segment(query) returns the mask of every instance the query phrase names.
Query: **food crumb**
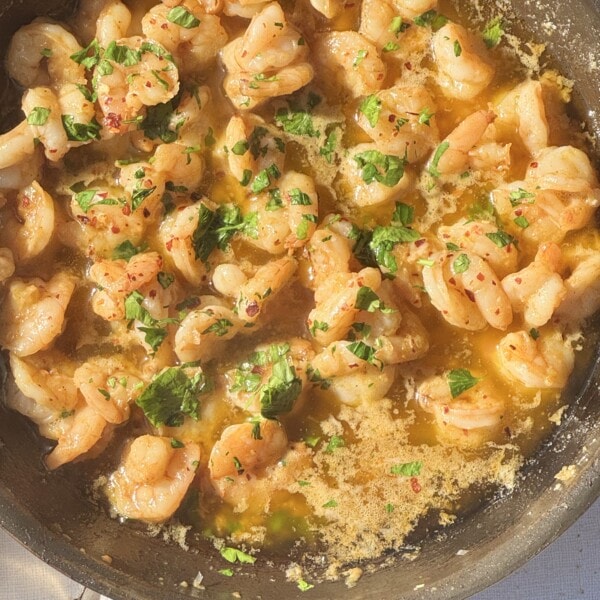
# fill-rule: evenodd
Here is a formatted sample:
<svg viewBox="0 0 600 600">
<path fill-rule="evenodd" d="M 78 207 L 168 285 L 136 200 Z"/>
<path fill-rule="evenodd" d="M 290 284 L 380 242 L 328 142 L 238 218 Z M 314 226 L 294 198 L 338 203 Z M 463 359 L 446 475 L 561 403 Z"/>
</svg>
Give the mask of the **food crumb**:
<svg viewBox="0 0 600 600">
<path fill-rule="evenodd" d="M 104 562 L 108 564 L 112 564 L 112 557 L 109 555 L 105 554 L 101 556 L 101 558 Z"/>
<path fill-rule="evenodd" d="M 414 588 L 414 590 L 418 590 L 424 588 L 426 584 L 422 583 L 417 585 Z"/>
<path fill-rule="evenodd" d="M 183 588 L 188 588 L 189 586 L 188 582 L 184 580 L 179 583 L 179 586 Z"/>
<path fill-rule="evenodd" d="M 575 465 L 566 465 L 555 475 L 555 479 L 562 481 L 567 481 L 573 478 L 576 474 L 577 470 Z"/>
<path fill-rule="evenodd" d="M 457 515 L 450 514 L 444 511 L 441 511 L 439 515 L 438 523 L 442 526 L 446 526 L 451 524 L 455 522 L 457 517 L 455 516 Z"/>
<path fill-rule="evenodd" d="M 567 405 L 563 405 L 552 414 L 548 419 L 551 422 L 557 424 L 555 425 L 560 425 L 561 423 L 562 418 L 563 414 L 567 407 Z"/>
<path fill-rule="evenodd" d="M 346 575 L 345 581 L 345 585 L 349 588 L 356 586 L 357 582 L 361 577 L 363 573 L 363 569 L 356 567 L 344 572 L 344 575 Z"/>
<path fill-rule="evenodd" d="M 457 556 L 463 556 L 467 554 L 468 552 L 468 550 L 463 549 L 459 549 L 456 553 Z"/>
<path fill-rule="evenodd" d="M 234 598 L 238 598 L 238 599 L 242 597 L 240 593 L 238 592 L 233 592 L 232 595 Z"/>
<path fill-rule="evenodd" d="M 199 571 L 194 579 L 193 583 L 192 584 L 194 588 L 199 589 L 203 589 L 202 583 L 203 579 L 203 574 Z"/>
</svg>

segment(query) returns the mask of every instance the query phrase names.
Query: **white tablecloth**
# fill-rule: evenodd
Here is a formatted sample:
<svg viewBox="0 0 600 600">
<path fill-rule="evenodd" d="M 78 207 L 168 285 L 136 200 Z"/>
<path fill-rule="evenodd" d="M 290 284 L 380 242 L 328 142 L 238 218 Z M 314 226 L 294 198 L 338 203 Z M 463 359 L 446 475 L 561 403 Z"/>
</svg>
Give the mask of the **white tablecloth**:
<svg viewBox="0 0 600 600">
<path fill-rule="evenodd" d="M 540 554 L 508 578 L 475 596 L 474 600 L 600 600 L 600 500 L 580 519 L 560 538 Z M 68 579 L 36 558 L 0 529 L 0 600 L 109 600 Z"/>
</svg>

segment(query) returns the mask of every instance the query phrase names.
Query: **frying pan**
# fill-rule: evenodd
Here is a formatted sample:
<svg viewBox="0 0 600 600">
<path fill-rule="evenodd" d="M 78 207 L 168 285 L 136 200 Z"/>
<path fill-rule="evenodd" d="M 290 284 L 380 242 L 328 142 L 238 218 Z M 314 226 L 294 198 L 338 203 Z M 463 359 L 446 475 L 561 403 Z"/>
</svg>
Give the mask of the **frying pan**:
<svg viewBox="0 0 600 600">
<path fill-rule="evenodd" d="M 290 557 L 262 554 L 253 566 L 235 567 L 236 577 L 225 578 L 216 571 L 227 566 L 211 543 L 188 534 L 189 551 L 158 536 L 150 537 L 143 526 L 124 525 L 111 518 L 91 496 L 80 475 L 81 465 L 68 466 L 50 474 L 41 463 L 44 444 L 24 417 L 0 407 L 0 524 L 41 559 L 79 582 L 116 600 L 152 600 L 200 598 L 230 600 L 232 592 L 240 592 L 243 598 L 306 598 L 284 575 Z M 522 469 L 515 492 L 492 498 L 487 504 L 443 530 L 425 530 L 417 557 L 412 561 L 399 557 L 375 573 L 366 573 L 357 586 L 348 590 L 343 581 L 321 583 L 307 594 L 314 599 L 362 599 L 447 600 L 464 598 L 501 579 L 546 546 L 576 520 L 600 494 L 600 406 L 598 390 L 600 379 L 599 339 L 600 319 L 589 324 L 586 344 L 564 396 L 571 404 L 561 423 Z M 573 106 L 593 134 L 600 135 L 600 112 L 596 111 L 600 94 L 600 67 L 594 63 L 600 55 L 600 11 L 593 0 L 550 1 L 524 0 L 514 2 L 515 26 L 522 25 L 538 41 L 547 41 L 550 55 L 563 74 L 577 82 Z M 4 53 L 9 38 L 19 26 L 42 14 L 59 18 L 72 10 L 74 4 L 53 0 L 0 0 L 0 52 Z M 18 96 L 0 72 L 2 106 L 18 106 Z M 560 485 L 554 477 L 565 465 L 576 465 L 576 476 Z M 183 581 L 191 583 L 201 571 L 204 589 L 180 585 Z M 463 2 L 466 9 L 474 9 L 474 2 Z M 4 118 L 5 126 L 11 125 L 9 114 Z M 509 1 L 497 2 L 511 8 Z M 110 564 L 101 557 L 111 556 Z"/>
</svg>

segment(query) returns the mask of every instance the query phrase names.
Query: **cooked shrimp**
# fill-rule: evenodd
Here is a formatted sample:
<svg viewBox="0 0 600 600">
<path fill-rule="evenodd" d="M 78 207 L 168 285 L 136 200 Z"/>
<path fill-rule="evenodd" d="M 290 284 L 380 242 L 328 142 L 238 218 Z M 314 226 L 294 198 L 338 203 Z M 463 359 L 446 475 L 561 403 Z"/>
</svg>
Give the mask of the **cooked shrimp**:
<svg viewBox="0 0 600 600">
<path fill-rule="evenodd" d="M 233 310 L 219 304 L 216 298 L 214 304 L 209 304 L 210 300 L 203 303 L 202 308 L 191 311 L 182 321 L 175 335 L 175 344 L 174 348 L 178 358 L 183 362 L 191 362 L 199 360 L 205 362 L 210 360 L 222 350 L 223 342 L 231 339 L 243 329 L 244 325 Z"/>
<path fill-rule="evenodd" d="M 395 7 L 402 16 L 411 19 L 411 20 L 424 13 L 437 7 L 437 0 L 393 0 Z"/>
<path fill-rule="evenodd" d="M 68 413 L 75 408 L 79 401 L 77 389 L 73 381 L 73 374 L 76 366 L 59 352 L 52 350 L 37 353 L 26 358 L 21 358 L 10 352 L 10 366 L 16 385 L 23 394 L 37 405 L 49 409 L 55 416 Z M 40 432 L 45 435 L 45 431 Z"/>
<path fill-rule="evenodd" d="M 162 258 L 155 252 L 146 252 L 134 255 L 129 261 L 121 260 L 98 260 L 90 267 L 89 276 L 90 280 L 98 285 L 98 289 L 92 297 L 92 307 L 95 313 L 108 321 L 118 321 L 125 318 L 125 307 L 124 302 L 127 296 L 155 279 L 162 267 Z"/>
<path fill-rule="evenodd" d="M 252 19 L 256 15 L 263 9 L 268 2 L 268 0 L 223 0 L 224 5 L 223 10 L 224 14 L 229 16 L 240 17 L 248 19 Z"/>
<path fill-rule="evenodd" d="M 102 67 L 96 66 L 94 72 L 94 82 L 98 97 L 98 102 L 103 114 L 102 124 L 111 133 L 123 133 L 135 127 L 136 118 L 144 112 L 145 107 L 167 102 L 173 98 L 179 90 L 179 77 L 177 68 L 168 52 L 156 42 L 148 42 L 139 36 L 120 39 L 112 43 L 107 50 L 101 63 Z M 118 54 L 126 54 L 127 59 L 120 62 L 112 58 Z"/>
<path fill-rule="evenodd" d="M 434 155 L 429 162 L 429 171 L 441 175 L 459 174 L 465 171 L 469 163 L 469 153 L 481 139 L 489 125 L 494 121 L 495 115 L 492 111 L 484 110 L 479 110 L 466 118 L 441 142 Z"/>
<path fill-rule="evenodd" d="M 527 80 L 516 87 L 507 94 L 498 105 L 497 111 L 501 122 L 517 125 L 519 135 L 530 154 L 534 155 L 548 146 L 549 128 L 543 99 L 542 86 L 539 81 Z"/>
<path fill-rule="evenodd" d="M 337 15 L 343 10 L 344 6 L 343 0 L 310 0 L 312 7 L 324 16 L 329 19 L 331 19 Z"/>
<path fill-rule="evenodd" d="M 108 423 L 119 424 L 128 419 L 130 411 L 129 406 L 139 394 L 142 380 L 132 374 L 131 369 L 124 364 L 124 357 L 115 356 L 110 358 L 95 357 L 87 361 L 76 370 L 73 377 L 73 381 L 88 405 L 104 418 Z"/>
<path fill-rule="evenodd" d="M 141 243 L 146 228 L 147 218 L 144 214 L 143 209 L 132 211 L 126 201 L 124 189 L 106 186 L 102 188 L 83 190 L 92 197 L 87 199 L 89 204 L 81 202 L 81 196 L 74 193 L 71 203 L 71 211 L 73 215 L 73 221 L 61 226 L 59 230 L 59 236 L 62 242 L 68 246 L 76 247 L 91 257 L 110 256 L 115 248 L 124 242 L 129 242 L 136 246 Z"/>
<path fill-rule="evenodd" d="M 381 275 L 377 269 L 367 267 L 356 273 L 334 273 L 315 290 L 315 308 L 309 313 L 307 324 L 314 337 L 320 344 L 325 346 L 342 339 L 346 336 L 360 309 L 357 305 L 357 295 L 361 287 L 365 286 L 376 292 L 381 284 Z"/>
<path fill-rule="evenodd" d="M 258 268 L 254 276 L 248 279 L 239 289 L 236 304 L 236 312 L 241 319 L 248 324 L 256 322 L 264 311 L 266 304 L 272 300 L 284 286 L 290 282 L 297 268 L 297 261 L 292 257 L 286 257 L 271 261 Z"/>
<path fill-rule="evenodd" d="M 192 75 L 203 71 L 215 60 L 217 53 L 225 44 L 228 38 L 227 33 L 222 26 L 218 16 L 206 13 L 197 2 L 189 0 L 181 5 L 181 10 L 185 10 L 185 15 L 189 16 L 184 26 L 169 18 L 172 9 L 162 3 L 155 6 L 142 18 L 142 31 L 147 38 L 157 41 L 168 51 L 173 55 L 180 72 L 184 75 Z"/>
<path fill-rule="evenodd" d="M 376 46 L 370 41 L 359 33 L 354 31 L 336 31 L 318 35 L 313 45 L 313 56 L 320 67 L 322 82 L 325 86 L 339 93 L 339 87 L 343 89 L 345 93 L 354 98 L 375 93 L 381 89 L 386 75 L 386 67 L 380 57 Z"/>
<path fill-rule="evenodd" d="M 512 308 L 509 300 L 492 268 L 480 256 L 467 252 L 462 253 L 442 253 L 431 258 L 436 261 L 434 265 L 423 270 L 423 283 L 432 303 L 440 312 L 446 321 L 458 327 L 470 330 L 481 330 L 488 324 L 498 329 L 505 329 L 512 321 Z"/>
<path fill-rule="evenodd" d="M 23 121 L 13 129 L 1 135 L 0 136 L 0 188 L 5 189 L 16 189 L 21 186 L 11 185 L 13 172 L 9 168 L 24 162 L 29 157 L 34 155 L 36 147 L 34 140 L 35 136 L 31 128 L 27 122 Z"/>
<path fill-rule="evenodd" d="M 346 405 L 355 407 L 376 402 L 384 398 L 394 382 L 396 372 L 395 365 L 387 366 L 382 369 L 371 365 L 366 365 L 364 369 L 359 368 L 348 374 L 328 376 L 327 381 L 328 385 L 327 392 L 340 402 Z"/>
<path fill-rule="evenodd" d="M 537 340 L 525 331 L 510 333 L 500 340 L 497 346 L 498 359 L 501 370 L 527 387 L 532 388 L 563 388 L 574 366 L 574 352 L 570 342 L 564 339 L 561 333 L 557 330 L 541 331 Z"/>
<path fill-rule="evenodd" d="M 82 49 L 74 36 L 61 26 L 57 24 L 38 19 L 32 23 L 20 28 L 11 39 L 7 54 L 6 65 L 8 74 L 25 88 L 33 88 L 39 86 L 50 86 L 57 90 L 65 83 L 86 85 L 85 68 L 69 57 Z"/>
<path fill-rule="evenodd" d="M 127 7 L 119 0 L 101 0 L 103 5 L 101 8 L 96 21 L 96 37 L 101 47 L 107 48 L 111 42 L 125 37 L 131 23 L 131 13 Z"/>
<path fill-rule="evenodd" d="M 561 320 L 579 322 L 595 313 L 600 306 L 600 254 L 594 252 L 586 255 L 585 253 L 577 257 L 577 261 L 569 277 L 564 280 L 564 284 L 566 291 L 565 297 L 555 313 Z"/>
<path fill-rule="evenodd" d="M 540 246 L 533 262 L 524 268 L 505 277 L 502 281 L 502 286 L 510 300 L 514 311 L 522 314 L 526 325 L 532 327 L 540 327 L 546 324 L 551 318 L 556 308 L 561 304 L 567 293 L 567 289 L 560 274 L 562 259 L 560 247 L 553 243 L 545 243 Z"/>
<path fill-rule="evenodd" d="M 0 283 L 6 280 L 14 274 L 15 268 L 15 263 L 14 258 L 12 252 L 9 248 L 0 248 Z"/>
<path fill-rule="evenodd" d="M 47 159 L 54 162 L 59 161 L 68 152 L 70 145 L 61 118 L 62 111 L 57 96 L 49 87 L 37 87 L 27 91 L 23 98 L 22 107 L 29 120 L 33 120 L 36 114 L 41 114 L 40 118 L 36 122 L 40 125 L 28 125 L 26 131 L 34 138 L 38 138 L 44 146 L 44 152 Z"/>
<path fill-rule="evenodd" d="M 57 440 L 57 444 L 47 457 L 45 461 L 48 468 L 53 470 L 80 457 L 90 451 L 101 439 L 107 425 L 106 420 L 93 408 L 84 404 L 74 409 L 74 414 L 64 419 L 63 430 Z"/>
<path fill-rule="evenodd" d="M 494 69 L 486 60 L 486 49 L 482 41 L 463 27 L 455 23 L 448 23 L 438 30 L 433 37 L 433 52 L 439 71 L 439 82 L 445 94 L 463 100 L 468 100 L 474 98 L 490 84 L 494 76 Z"/>
<path fill-rule="evenodd" d="M 458 444 L 464 446 L 479 446 L 488 441 L 496 434 L 502 423 L 505 412 L 505 404 L 501 396 L 484 381 L 479 382 L 473 387 L 453 398 L 450 389 L 447 377 L 437 376 L 428 379 L 421 383 L 414 394 L 421 408 L 434 416 L 437 433 L 440 440 L 452 444 Z"/>
<path fill-rule="evenodd" d="M 58 273 L 47 282 L 37 278 L 25 279 L 15 278 L 10 281 L 0 312 L 0 343 L 19 357 L 29 356 L 41 350 L 47 349 L 62 331 L 65 320 L 65 313 L 75 286 L 75 278 L 66 273 Z"/>
<path fill-rule="evenodd" d="M 227 158 L 230 171 L 241 182 L 249 172 L 253 180 L 262 171 L 274 165 L 279 172 L 283 172 L 285 156 L 285 146 L 276 129 L 269 125 L 260 117 L 251 113 L 247 113 L 243 115 L 233 115 L 229 121 L 225 133 L 225 142 L 228 150 Z"/>
<path fill-rule="evenodd" d="M 241 287 L 247 282 L 248 278 L 242 269 L 238 265 L 231 263 L 221 263 L 215 267 L 212 276 L 212 283 L 214 288 L 221 294 L 228 297 L 233 298 L 237 297 Z"/>
<path fill-rule="evenodd" d="M 352 147 L 343 159 L 339 171 L 342 176 L 338 183 L 341 194 L 359 207 L 367 207 L 392 202 L 399 199 L 413 187 L 414 177 L 405 169 L 406 163 L 405 157 L 393 154 L 385 154 L 379 150 L 376 144 L 370 143 L 365 143 Z"/>
<path fill-rule="evenodd" d="M 33 183 L 20 191 L 16 199 L 16 220 L 5 224 L 3 235 L 14 256 L 14 260 L 19 263 L 33 259 L 41 253 L 48 245 L 54 233 L 55 212 L 53 199 L 40 185 L 36 180 Z"/>
<path fill-rule="evenodd" d="M 307 247 L 310 264 L 312 280 L 311 283 L 315 289 L 336 273 L 346 273 L 350 271 L 350 261 L 352 257 L 352 253 L 350 242 L 347 238 L 328 228 L 316 230 L 310 239 Z"/>
<path fill-rule="evenodd" d="M 435 115 L 436 107 L 429 92 L 422 86 L 397 85 L 367 98 L 361 105 L 357 120 L 358 124 L 373 140 L 380 151 L 406 158 L 409 163 L 417 161 L 437 145 L 439 138 L 439 134 Z M 362 107 L 369 101 L 377 108 L 376 119 Z"/>
<path fill-rule="evenodd" d="M 196 443 L 186 442 L 183 448 L 172 448 L 170 438 L 144 435 L 135 439 L 123 453 L 120 467 L 110 477 L 107 489 L 107 493 L 116 512 L 123 517 L 155 523 L 165 521 L 177 510 L 194 478 L 200 455 L 200 448 Z"/>
<path fill-rule="evenodd" d="M 560 243 L 569 231 L 580 229 L 588 224 L 600 203 L 600 190 L 596 176 L 586 155 L 580 150 L 570 146 L 545 148 L 538 153 L 535 161 L 531 163 L 526 175 L 525 181 L 517 181 L 493 190 L 491 196 L 494 206 L 503 219 L 512 220 L 517 226 L 512 228 L 520 237 L 528 242 L 539 244 L 546 240 Z"/>
<path fill-rule="evenodd" d="M 211 210 L 206 199 L 187 206 L 179 206 L 169 215 L 165 218 L 160 228 L 159 236 L 164 247 L 165 254 L 170 257 L 175 267 L 185 279 L 194 285 L 199 285 L 207 279 L 207 265 L 197 254 L 194 242 L 197 235 L 201 213 L 207 209 Z"/>
<path fill-rule="evenodd" d="M 309 63 L 305 62 L 308 52 L 308 48 L 301 34 L 287 22 L 286 16 L 277 2 L 273 2 L 264 6 L 259 13 L 254 16 L 243 36 L 235 39 L 222 49 L 222 57 L 227 73 L 224 83 L 225 91 L 236 107 L 240 109 L 250 109 L 268 98 L 292 93 L 307 84 L 313 78 L 313 69 Z"/>
<path fill-rule="evenodd" d="M 485 260 L 499 277 L 504 277 L 510 273 L 514 273 L 517 269 L 519 253 L 514 239 L 500 230 L 495 224 L 489 221 L 481 221 L 463 218 L 451 226 L 441 226 L 438 230 L 438 237 L 445 244 L 454 244 L 467 251 L 476 254 Z"/>
</svg>

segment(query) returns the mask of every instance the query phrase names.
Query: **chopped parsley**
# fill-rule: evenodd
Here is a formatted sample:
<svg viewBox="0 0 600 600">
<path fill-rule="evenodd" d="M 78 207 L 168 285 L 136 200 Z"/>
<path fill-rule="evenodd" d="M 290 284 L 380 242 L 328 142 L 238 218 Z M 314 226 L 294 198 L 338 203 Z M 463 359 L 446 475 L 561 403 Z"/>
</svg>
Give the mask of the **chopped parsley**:
<svg viewBox="0 0 600 600">
<path fill-rule="evenodd" d="M 518 190 L 510 192 L 509 197 L 510 204 L 514 207 L 520 205 L 522 200 L 535 198 L 535 194 L 529 192 L 519 186 Z M 534 201 L 529 200 L 531 204 Z"/>
<path fill-rule="evenodd" d="M 433 177 L 439 177 L 441 174 L 438 169 L 439 162 L 444 154 L 448 149 L 450 145 L 449 142 L 442 142 L 436 149 L 435 153 L 429 166 L 428 171 Z"/>
<path fill-rule="evenodd" d="M 379 119 L 380 114 L 381 110 L 381 100 L 375 95 L 373 94 L 366 97 L 361 103 L 359 107 L 359 111 L 366 117 L 371 127 L 375 127 Z"/>
<path fill-rule="evenodd" d="M 453 261 L 452 266 L 453 271 L 457 274 L 461 274 L 467 271 L 470 265 L 470 260 L 465 253 L 461 254 Z"/>
<path fill-rule="evenodd" d="M 457 40 L 454 41 L 453 46 L 454 53 L 455 57 L 460 57 L 462 53 L 462 48 L 460 43 L 457 38 Z"/>
<path fill-rule="evenodd" d="M 333 435 L 329 440 L 324 452 L 329 454 L 333 454 L 336 449 L 343 447 L 345 447 L 345 441 L 343 437 L 335 435 Z"/>
<path fill-rule="evenodd" d="M 297 586 L 300 591 L 304 592 L 314 588 L 314 584 L 309 583 L 302 579 L 297 580 Z"/>
<path fill-rule="evenodd" d="M 290 108 L 282 108 L 278 110 L 275 116 L 275 122 L 287 133 L 295 135 L 311 137 L 319 137 L 321 133 L 315 126 L 311 115 L 309 109 L 294 109 Z"/>
<path fill-rule="evenodd" d="M 431 9 L 414 18 L 414 24 L 421 27 L 425 27 L 429 26 L 434 32 L 440 29 L 448 22 L 448 18 L 443 15 L 437 13 L 437 10 Z"/>
<path fill-rule="evenodd" d="M 474 377 L 468 369 L 455 369 L 447 372 L 447 378 L 452 398 L 455 398 L 459 396 L 464 392 L 475 386 L 482 379 Z"/>
<path fill-rule="evenodd" d="M 185 8 L 181 6 L 176 6 L 169 11 L 167 15 L 167 20 L 186 29 L 191 29 L 200 25 L 200 20 L 198 19 L 190 12 Z"/>
<path fill-rule="evenodd" d="M 391 474 L 405 476 L 410 477 L 419 475 L 423 466 L 421 461 L 415 461 L 407 463 L 401 463 L 392 465 L 390 470 Z"/>
<path fill-rule="evenodd" d="M 231 149 L 232 153 L 236 155 L 241 156 L 245 154 L 248 150 L 249 149 L 249 145 L 247 141 L 245 140 L 241 140 L 237 142 L 236 142 Z"/>
<path fill-rule="evenodd" d="M 84 142 L 95 140 L 100 138 L 100 133 L 101 127 L 94 117 L 89 123 L 81 123 L 75 122 L 75 117 L 72 115 L 61 115 L 63 127 L 67 135 L 67 139 L 71 141 Z"/>
<path fill-rule="evenodd" d="M 392 33 L 397 37 L 401 33 L 407 30 L 411 24 L 403 22 L 402 17 L 398 16 L 392 17 L 388 31 Z"/>
<path fill-rule="evenodd" d="M 217 247 L 223 251 L 227 248 L 233 235 L 237 232 L 256 237 L 256 225 L 257 213 L 250 213 L 243 218 L 239 208 L 231 204 L 222 204 L 214 212 L 205 205 L 200 205 L 198 223 L 192 235 L 192 244 L 194 248 L 196 259 L 206 262 L 213 250 Z"/>
<path fill-rule="evenodd" d="M 226 569 L 222 569 L 218 570 L 218 573 L 224 576 L 231 577 L 235 574 L 231 568 L 224 568 Z"/>
<path fill-rule="evenodd" d="M 393 222 L 399 222 L 403 226 L 407 226 L 413 223 L 414 219 L 414 207 L 401 202 L 396 202 L 394 211 L 391 220 Z"/>
<path fill-rule="evenodd" d="M 42 126 L 46 124 L 48 120 L 51 110 L 47 108 L 43 107 L 34 107 L 27 117 L 27 124 L 35 126 Z"/>
<path fill-rule="evenodd" d="M 526 217 L 522 215 L 517 217 L 512 221 L 517 225 L 517 226 L 523 229 L 524 229 L 528 228 L 530 224 Z"/>
<path fill-rule="evenodd" d="M 355 68 L 359 66 L 367 56 L 368 55 L 368 51 L 366 49 L 362 49 L 357 52 L 357 54 L 352 63 Z"/>
<path fill-rule="evenodd" d="M 540 336 L 539 330 L 535 328 L 531 328 L 529 332 L 530 335 L 533 340 L 537 340 Z"/>
<path fill-rule="evenodd" d="M 137 399 L 136 404 L 143 410 L 145 415 L 153 426 L 158 427 L 163 425 L 172 426 L 178 426 L 182 424 L 185 416 L 198 420 L 199 402 L 199 396 L 207 387 L 207 382 L 202 372 L 198 371 L 191 376 L 186 375 L 186 367 L 171 367 L 164 370 L 154 378 Z"/>
<path fill-rule="evenodd" d="M 329 330 L 329 326 L 328 323 L 321 321 L 315 320 L 312 324 L 309 329 L 312 335 L 314 336 L 316 335 L 316 331 L 319 330 L 325 332 Z"/>
<path fill-rule="evenodd" d="M 430 126 L 430 121 L 434 114 L 428 107 L 424 107 L 419 113 L 418 119 L 418 123 L 423 125 Z"/>
<path fill-rule="evenodd" d="M 378 310 L 386 313 L 395 312 L 393 309 L 386 308 L 384 304 L 376 293 L 368 286 L 361 286 L 357 293 L 355 307 L 361 310 L 365 310 L 372 313 Z"/>
<path fill-rule="evenodd" d="M 401 46 L 397 43 L 392 41 L 389 41 L 383 46 L 382 51 L 385 53 L 392 52 L 398 50 Z"/>
<path fill-rule="evenodd" d="M 70 56 L 71 60 L 83 66 L 87 69 L 91 69 L 100 61 L 100 46 L 98 40 L 94 38 L 88 46 Z"/>
<path fill-rule="evenodd" d="M 488 48 L 492 48 L 498 45 L 504 34 L 504 24 L 501 16 L 497 16 L 487 23 L 482 33 L 483 40 Z"/>
<path fill-rule="evenodd" d="M 229 320 L 225 318 L 219 318 L 211 325 L 202 332 L 202 334 L 207 334 L 212 333 L 218 337 L 222 337 L 226 335 L 231 327 L 233 327 L 233 323 Z"/>
<path fill-rule="evenodd" d="M 220 550 L 221 556 L 226 560 L 231 563 L 236 563 L 236 562 L 248 564 L 255 564 L 256 558 L 238 549 L 230 547 L 223 546 Z"/>
<path fill-rule="evenodd" d="M 382 367 L 381 361 L 375 357 L 376 351 L 373 347 L 368 345 L 361 341 L 356 341 L 348 344 L 347 348 L 349 351 L 360 359 L 371 364 Z"/>
<path fill-rule="evenodd" d="M 333 156 L 336 148 L 337 142 L 337 132 L 335 128 L 328 133 L 325 141 L 323 145 L 319 150 L 319 154 L 324 157 L 326 161 L 331 165 L 333 161 Z"/>
<path fill-rule="evenodd" d="M 302 382 L 296 375 L 295 368 L 289 364 L 286 357 L 281 357 L 278 361 L 273 364 L 271 376 L 266 384 L 262 386 L 260 393 L 261 415 L 266 418 L 271 419 L 276 418 L 279 414 L 290 412 L 302 389 Z"/>
<path fill-rule="evenodd" d="M 260 171 L 256 176 L 252 183 L 251 188 L 252 192 L 257 193 L 262 191 L 269 187 L 273 182 L 275 180 L 280 178 L 281 174 L 277 166 L 273 163 L 268 167 Z"/>
<path fill-rule="evenodd" d="M 338 506 L 338 502 L 333 499 L 329 500 L 329 501 L 322 505 L 322 508 L 334 508 Z"/>
<path fill-rule="evenodd" d="M 494 244 L 500 248 L 502 248 L 512 244 L 516 246 L 517 242 L 514 237 L 502 230 L 499 230 L 496 232 L 485 233 L 486 237 L 490 239 Z"/>
<path fill-rule="evenodd" d="M 404 174 L 404 169 L 407 163 L 407 159 L 392 155 L 386 155 L 376 150 L 368 150 L 357 154 L 353 157 L 361 171 L 361 177 L 365 183 L 370 184 L 375 181 L 389 187 L 393 187 L 398 184 Z"/>
<path fill-rule="evenodd" d="M 130 240 L 126 240 L 116 247 L 115 247 L 112 253 L 112 259 L 114 260 L 123 259 L 129 261 L 132 257 L 141 252 L 147 248 L 145 244 L 136 247 Z"/>
<path fill-rule="evenodd" d="M 118 205 L 125 202 L 122 200 L 118 200 L 113 198 L 109 198 L 107 193 L 94 189 L 80 191 L 75 193 L 74 199 L 84 213 L 86 213 L 93 207 L 99 205 Z M 76 186 L 72 186 L 72 190 Z"/>
</svg>

